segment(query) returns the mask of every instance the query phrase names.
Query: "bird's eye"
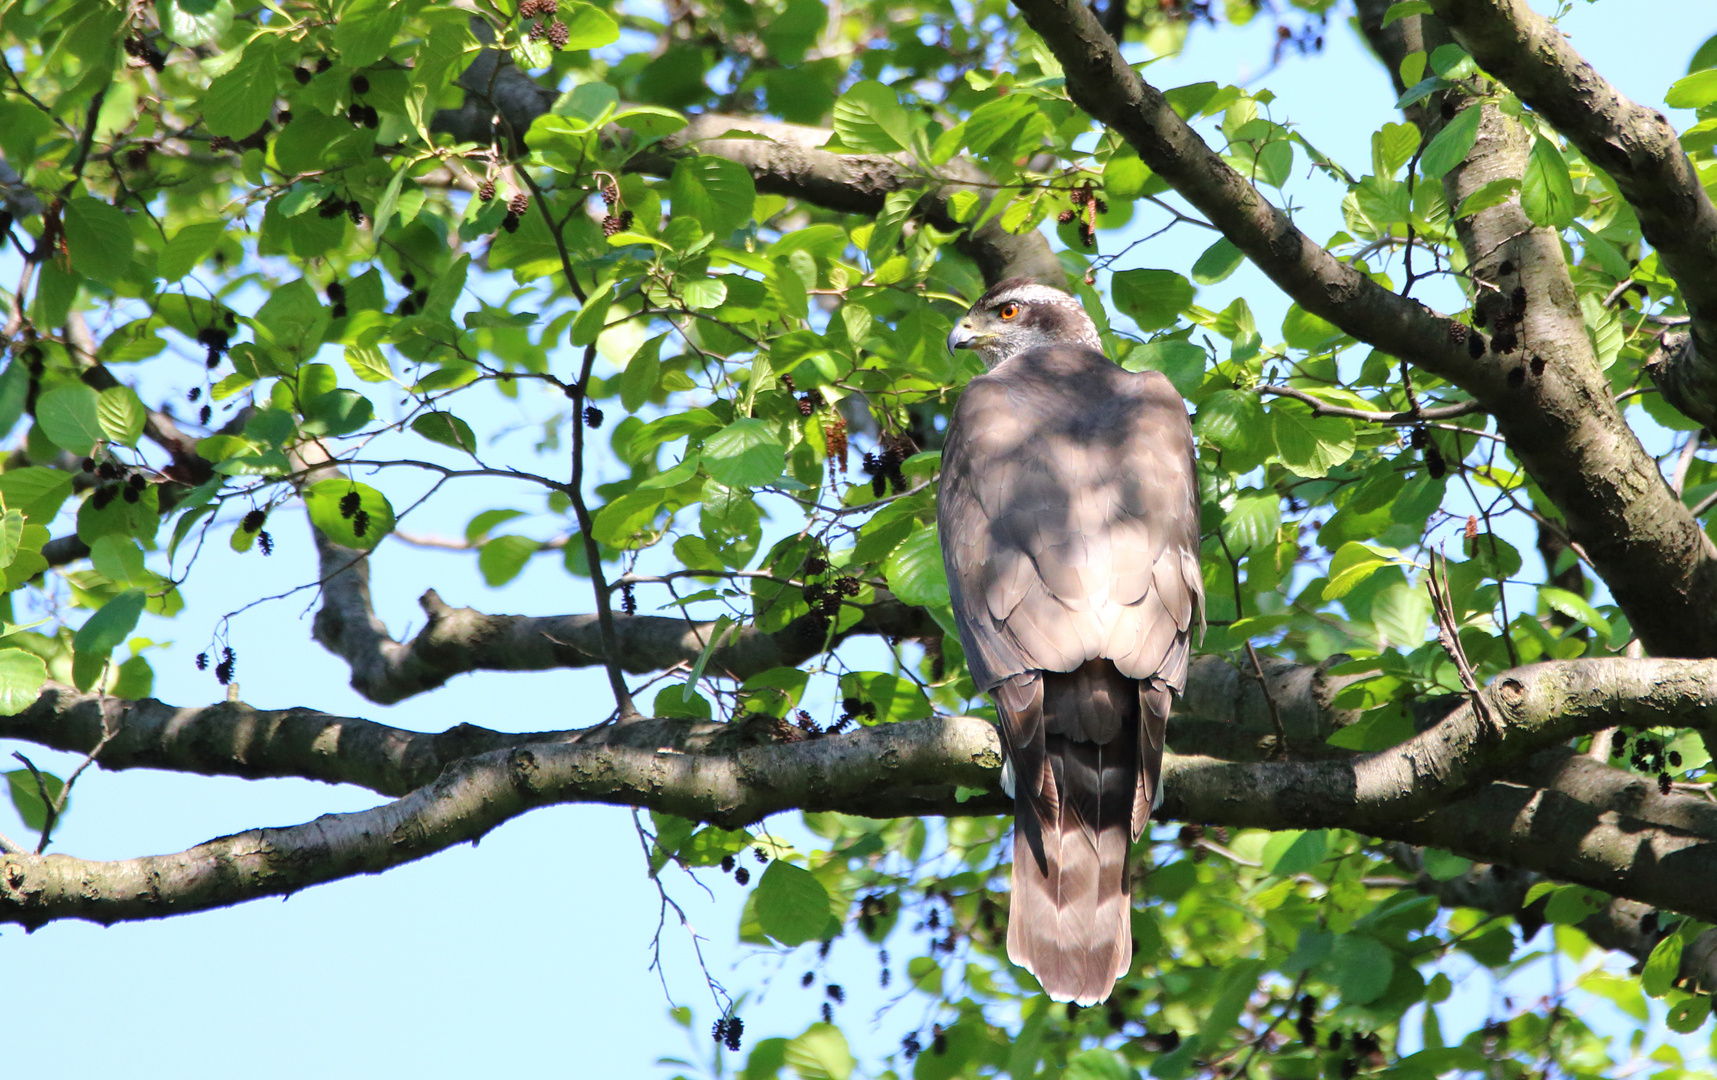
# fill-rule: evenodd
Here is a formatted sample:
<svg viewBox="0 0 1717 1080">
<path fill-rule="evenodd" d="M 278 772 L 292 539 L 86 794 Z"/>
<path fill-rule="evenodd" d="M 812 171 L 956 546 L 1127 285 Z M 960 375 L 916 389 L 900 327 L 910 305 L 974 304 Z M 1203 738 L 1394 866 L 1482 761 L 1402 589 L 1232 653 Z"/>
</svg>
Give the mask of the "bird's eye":
<svg viewBox="0 0 1717 1080">
<path fill-rule="evenodd" d="M 1018 316 L 1021 310 L 1021 306 L 1017 303 L 1013 302 L 1008 302 L 1001 307 L 998 313 L 1000 318 L 1004 320 L 1010 320 Z"/>
</svg>

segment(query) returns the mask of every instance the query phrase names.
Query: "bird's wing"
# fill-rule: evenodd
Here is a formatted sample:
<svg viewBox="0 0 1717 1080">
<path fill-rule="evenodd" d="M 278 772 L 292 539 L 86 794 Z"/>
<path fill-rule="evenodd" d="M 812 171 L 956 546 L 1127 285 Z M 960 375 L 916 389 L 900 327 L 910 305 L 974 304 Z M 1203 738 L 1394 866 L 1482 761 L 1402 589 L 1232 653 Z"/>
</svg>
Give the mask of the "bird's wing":
<svg viewBox="0 0 1717 1080">
<path fill-rule="evenodd" d="M 1181 399 L 1160 373 L 1127 373 L 1096 353 L 1074 345 L 1032 349 L 971 381 L 956 410 L 944 451 L 939 517 L 951 595 L 970 669 L 983 690 L 1036 671 L 1069 672 L 1089 659 L 1108 658 L 1130 679 L 1158 678 L 1175 691 L 1184 688 L 1192 627 L 1203 601 L 1198 555 L 1197 491 L 1192 436 Z"/>
</svg>

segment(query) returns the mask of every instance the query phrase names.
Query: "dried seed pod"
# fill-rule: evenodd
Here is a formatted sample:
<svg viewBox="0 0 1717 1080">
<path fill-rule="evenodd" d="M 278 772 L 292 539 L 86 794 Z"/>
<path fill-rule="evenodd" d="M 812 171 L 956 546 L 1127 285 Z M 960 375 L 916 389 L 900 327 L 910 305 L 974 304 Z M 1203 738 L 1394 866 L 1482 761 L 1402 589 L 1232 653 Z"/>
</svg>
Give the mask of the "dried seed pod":
<svg viewBox="0 0 1717 1080">
<path fill-rule="evenodd" d="M 478 185 L 477 192 L 477 196 L 481 201 L 486 202 L 493 200 L 496 193 L 496 185 L 492 179 L 485 179 Z"/>
<path fill-rule="evenodd" d="M 521 191 L 513 194 L 509 200 L 508 207 L 513 214 L 523 215 L 528 211 L 530 204 L 530 194 Z"/>
</svg>

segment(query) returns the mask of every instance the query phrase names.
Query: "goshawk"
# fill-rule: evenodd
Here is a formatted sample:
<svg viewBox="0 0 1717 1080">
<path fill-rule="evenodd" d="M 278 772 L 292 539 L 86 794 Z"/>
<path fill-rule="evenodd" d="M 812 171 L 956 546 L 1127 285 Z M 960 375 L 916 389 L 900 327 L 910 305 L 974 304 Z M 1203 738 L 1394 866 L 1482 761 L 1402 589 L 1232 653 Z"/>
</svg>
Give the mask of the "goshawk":
<svg viewBox="0 0 1717 1080">
<path fill-rule="evenodd" d="M 943 454 L 938 523 L 960 640 L 977 686 L 995 700 L 1015 814 L 1008 957 L 1035 975 L 1051 997 L 1087 1005 L 1102 1000 L 1131 965 L 1129 846 L 1145 829 L 1157 792 L 1171 696 L 1185 687 L 1193 625 L 1203 621 L 1195 448 L 1183 401 L 1163 374 L 1123 370 L 1103 354 L 1095 326 L 1075 297 L 1050 287 L 1015 278 L 991 288 L 948 336 L 949 349 L 974 348 L 990 370 L 970 381 L 956 407 Z"/>
</svg>

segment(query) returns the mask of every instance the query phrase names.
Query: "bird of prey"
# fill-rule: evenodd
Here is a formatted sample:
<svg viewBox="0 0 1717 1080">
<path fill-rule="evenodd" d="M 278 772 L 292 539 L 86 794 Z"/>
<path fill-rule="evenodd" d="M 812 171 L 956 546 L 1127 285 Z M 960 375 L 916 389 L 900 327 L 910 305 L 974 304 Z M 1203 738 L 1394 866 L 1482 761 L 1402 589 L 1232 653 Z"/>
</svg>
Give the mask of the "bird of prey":
<svg viewBox="0 0 1717 1080">
<path fill-rule="evenodd" d="M 1131 966 L 1129 846 L 1144 830 L 1157 797 L 1166 723 L 1173 695 L 1185 689 L 1193 622 L 1203 623 L 1194 442 L 1182 399 L 1160 372 L 1128 372 L 1103 355 L 1095 326 L 1074 296 L 1044 285 L 1014 278 L 997 285 L 976 302 L 948 336 L 949 349 L 974 348 L 990 370 L 972 379 L 956 406 L 943 454 L 938 524 L 959 636 L 976 685 L 995 699 L 1005 757 L 1003 783 L 1016 802 L 1008 957 L 1034 974 L 1051 998 L 1087 1005 L 1102 1001 Z"/>
</svg>

